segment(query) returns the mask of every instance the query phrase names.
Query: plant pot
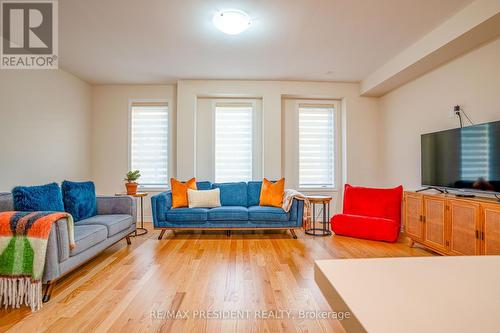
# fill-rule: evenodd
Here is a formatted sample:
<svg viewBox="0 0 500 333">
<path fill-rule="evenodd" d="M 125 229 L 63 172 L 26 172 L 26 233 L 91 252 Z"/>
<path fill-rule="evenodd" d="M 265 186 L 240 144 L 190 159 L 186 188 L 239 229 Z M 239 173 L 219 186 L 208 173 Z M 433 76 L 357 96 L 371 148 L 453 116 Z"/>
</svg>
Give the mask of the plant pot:
<svg viewBox="0 0 500 333">
<path fill-rule="evenodd" d="M 134 195 L 138 192 L 137 191 L 138 184 L 134 182 L 129 182 L 125 183 L 125 184 L 127 192 L 127 195 Z"/>
</svg>

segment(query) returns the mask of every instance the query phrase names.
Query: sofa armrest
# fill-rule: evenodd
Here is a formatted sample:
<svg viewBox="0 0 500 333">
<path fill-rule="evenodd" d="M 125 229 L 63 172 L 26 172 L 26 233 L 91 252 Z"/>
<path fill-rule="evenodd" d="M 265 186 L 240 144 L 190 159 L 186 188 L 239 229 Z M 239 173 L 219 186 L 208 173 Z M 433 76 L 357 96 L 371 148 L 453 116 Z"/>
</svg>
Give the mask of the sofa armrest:
<svg viewBox="0 0 500 333">
<path fill-rule="evenodd" d="M 48 238 L 43 279 L 43 283 L 57 279 L 60 275 L 60 269 L 59 264 L 69 258 L 70 249 L 69 245 L 68 226 L 67 218 L 61 218 L 54 223 Z"/>
<path fill-rule="evenodd" d="M 304 209 L 304 201 L 302 200 L 293 199 L 297 201 L 297 220 L 296 218 L 297 223 L 296 226 L 298 226 L 298 227 L 303 225 Z"/>
<path fill-rule="evenodd" d="M 130 215 L 133 217 L 133 223 L 137 222 L 137 216 L 136 201 L 134 197 L 130 196 L 97 196 L 97 215 L 123 214 Z"/>
<path fill-rule="evenodd" d="M 294 221 L 296 222 L 296 226 L 301 226 L 302 224 L 304 205 L 304 201 L 295 198 L 292 200 L 292 204 L 289 212 L 290 216 L 289 221 Z"/>
<path fill-rule="evenodd" d="M 292 199 L 292 204 L 289 211 L 290 216 L 289 220 L 292 221 L 293 221 L 297 220 L 298 208 L 298 202 L 300 201 L 295 198 Z"/>
<path fill-rule="evenodd" d="M 156 227 L 158 226 L 158 222 L 162 222 L 166 221 L 166 212 L 171 209 L 172 205 L 172 195 L 171 191 L 167 191 L 158 194 L 151 197 L 151 203 L 153 219 L 154 226 Z"/>
</svg>

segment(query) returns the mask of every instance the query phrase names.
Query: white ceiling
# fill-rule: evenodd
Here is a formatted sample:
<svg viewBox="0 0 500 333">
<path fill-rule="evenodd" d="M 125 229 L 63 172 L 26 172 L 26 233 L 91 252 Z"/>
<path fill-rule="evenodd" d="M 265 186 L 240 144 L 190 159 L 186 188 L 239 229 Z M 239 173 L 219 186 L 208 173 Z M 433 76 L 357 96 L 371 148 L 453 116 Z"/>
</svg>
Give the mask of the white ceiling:
<svg viewBox="0 0 500 333">
<path fill-rule="evenodd" d="M 359 81 L 465 6 L 471 0 L 232 0 L 59 0 L 60 66 L 92 84 L 142 84 L 171 83 L 181 79 L 229 79 Z M 212 26 L 211 19 L 216 10 L 234 8 L 246 11 L 255 21 L 248 31 L 236 36 L 224 35 Z"/>
</svg>

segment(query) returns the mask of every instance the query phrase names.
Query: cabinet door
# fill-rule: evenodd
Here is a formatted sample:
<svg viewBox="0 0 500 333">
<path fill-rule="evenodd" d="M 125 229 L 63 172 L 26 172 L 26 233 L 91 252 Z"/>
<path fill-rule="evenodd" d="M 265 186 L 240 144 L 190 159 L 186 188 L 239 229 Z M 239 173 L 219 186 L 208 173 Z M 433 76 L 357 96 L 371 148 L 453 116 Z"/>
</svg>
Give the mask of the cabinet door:
<svg viewBox="0 0 500 333">
<path fill-rule="evenodd" d="M 424 244 L 441 252 L 447 252 L 447 242 L 445 222 L 446 220 L 446 201 L 441 198 L 430 197 L 424 196 Z"/>
<path fill-rule="evenodd" d="M 423 240 L 423 223 L 422 219 L 423 215 L 423 196 L 419 194 L 410 193 L 406 193 L 405 198 L 405 205 L 404 209 L 405 215 L 404 217 L 405 221 L 405 231 L 409 237 L 418 240 Z"/>
<path fill-rule="evenodd" d="M 450 210 L 450 250 L 451 254 L 460 255 L 473 255 L 480 254 L 480 239 L 478 238 L 480 229 L 479 220 L 479 205 L 480 204 L 451 199 L 449 202 Z"/>
<path fill-rule="evenodd" d="M 487 255 L 496 255 L 500 254 L 500 205 L 484 205 L 484 218 L 483 235 L 484 239 L 483 244 L 483 253 Z"/>
</svg>

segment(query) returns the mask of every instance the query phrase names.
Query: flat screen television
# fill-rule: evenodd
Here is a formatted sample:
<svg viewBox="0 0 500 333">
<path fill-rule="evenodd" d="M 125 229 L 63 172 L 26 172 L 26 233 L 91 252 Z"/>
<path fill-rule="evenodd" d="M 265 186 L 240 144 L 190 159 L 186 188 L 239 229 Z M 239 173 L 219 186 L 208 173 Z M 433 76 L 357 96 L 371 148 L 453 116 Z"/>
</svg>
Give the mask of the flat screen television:
<svg viewBox="0 0 500 333">
<path fill-rule="evenodd" d="M 446 189 L 454 189 L 463 191 L 486 192 L 496 194 L 500 193 L 500 121 L 487 123 L 421 135 L 421 179 L 422 185 Z"/>
</svg>

